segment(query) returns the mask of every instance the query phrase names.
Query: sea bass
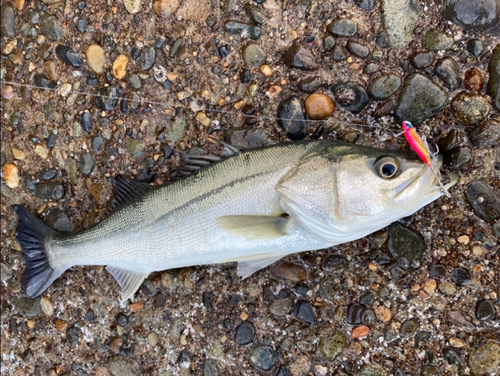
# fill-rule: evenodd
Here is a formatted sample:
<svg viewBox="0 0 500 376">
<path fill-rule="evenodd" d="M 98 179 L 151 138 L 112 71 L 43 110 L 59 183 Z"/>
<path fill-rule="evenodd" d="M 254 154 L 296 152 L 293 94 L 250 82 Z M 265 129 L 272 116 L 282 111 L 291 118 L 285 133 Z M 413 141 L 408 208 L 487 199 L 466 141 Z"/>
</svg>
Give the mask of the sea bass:
<svg viewBox="0 0 500 376">
<path fill-rule="evenodd" d="M 237 273 L 243 279 L 289 254 L 326 248 L 361 238 L 413 213 L 442 196 L 433 170 L 438 173 L 442 162 L 439 155 L 432 158 L 432 171 L 415 153 L 377 149 L 331 140 L 312 140 L 276 145 L 245 152 L 233 148 L 233 156 L 226 159 L 207 156 L 190 156 L 188 162 L 193 170 L 208 164 L 193 176 L 158 187 L 120 176 L 115 179 L 116 197 L 121 207 L 106 219 L 90 228 L 76 233 L 64 233 L 52 230 L 21 205 L 13 206 L 19 218 L 16 236 L 23 250 L 26 268 L 21 281 L 29 298 L 38 296 L 67 269 L 77 265 L 105 265 L 122 289 L 122 304 L 131 298 L 150 273 L 161 270 L 206 264 L 238 262 Z M 444 188 L 448 189 L 457 182 L 457 176 L 449 173 Z"/>
</svg>

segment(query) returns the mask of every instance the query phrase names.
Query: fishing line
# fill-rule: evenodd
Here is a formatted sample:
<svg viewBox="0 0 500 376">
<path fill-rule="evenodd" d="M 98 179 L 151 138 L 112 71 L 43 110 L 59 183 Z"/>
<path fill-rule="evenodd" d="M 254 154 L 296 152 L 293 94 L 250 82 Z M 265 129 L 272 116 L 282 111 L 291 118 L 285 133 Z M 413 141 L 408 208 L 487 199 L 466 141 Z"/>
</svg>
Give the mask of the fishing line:
<svg viewBox="0 0 500 376">
<path fill-rule="evenodd" d="M 291 118 L 283 118 L 267 115 L 258 115 L 246 114 L 239 112 L 214 108 L 210 108 L 211 104 L 209 104 L 204 106 L 204 110 L 208 112 L 217 113 L 223 115 L 228 115 L 241 116 L 247 118 L 274 121 L 280 120 L 285 121 L 295 120 Z M 379 125 L 372 125 L 368 124 L 347 122 L 345 121 L 327 118 L 322 120 L 306 119 L 300 120 L 304 122 L 316 124 L 327 122 L 331 122 L 335 124 L 344 125 L 355 127 L 368 128 L 379 130 L 382 129 L 389 130 L 390 124 L 387 128 Z M 139 94 L 139 99 L 127 98 L 127 102 L 136 102 L 142 104 L 147 104 L 153 106 L 163 106 L 168 108 L 173 111 L 177 108 L 180 108 L 190 110 L 194 112 L 189 105 L 181 104 L 172 104 L 167 102 L 150 100 L 143 98 Z M 9 85 L 17 87 L 25 87 L 31 89 L 54 92 L 58 93 L 62 87 L 60 86 L 54 88 L 42 87 L 35 85 L 10 81 L 1 80 L 1 86 Z M 86 96 L 117 100 L 122 100 L 123 97 L 73 90 L 70 90 L 66 93 Z"/>
</svg>

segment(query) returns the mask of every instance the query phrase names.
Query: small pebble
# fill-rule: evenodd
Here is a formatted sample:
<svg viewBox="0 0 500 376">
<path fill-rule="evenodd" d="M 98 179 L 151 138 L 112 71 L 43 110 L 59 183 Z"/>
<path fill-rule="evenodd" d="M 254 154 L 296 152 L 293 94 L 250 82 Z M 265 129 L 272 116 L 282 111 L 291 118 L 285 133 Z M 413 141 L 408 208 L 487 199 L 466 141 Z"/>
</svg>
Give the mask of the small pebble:
<svg viewBox="0 0 500 376">
<path fill-rule="evenodd" d="M 13 299 L 13 304 L 18 313 L 23 316 L 27 318 L 32 318 L 36 316 L 40 313 L 41 309 L 41 302 L 40 304 L 41 299 L 40 297 L 32 299 L 25 297 L 17 298 Z"/>
<path fill-rule="evenodd" d="M 265 60 L 267 56 L 265 52 L 263 51 L 261 47 L 254 43 L 249 43 L 243 47 L 242 54 L 242 58 L 245 63 L 251 66 L 255 66 L 261 64 Z"/>
<path fill-rule="evenodd" d="M 419 69 L 423 69 L 429 66 L 433 63 L 434 59 L 434 54 L 431 52 L 421 52 L 423 53 L 418 53 L 411 56 L 410 58 L 410 62 L 413 66 L 414 68 Z"/>
<path fill-rule="evenodd" d="M 283 318 L 287 316 L 289 314 L 292 307 L 292 300 L 289 298 L 279 298 L 281 299 L 276 299 L 271 303 L 269 307 L 269 311 L 276 317 L 279 318 Z"/>
<path fill-rule="evenodd" d="M 404 338 L 405 337 L 409 337 L 415 334 L 417 330 L 418 330 L 420 326 L 420 322 L 416 319 L 409 319 L 402 323 L 400 329 L 400 336 Z"/>
<path fill-rule="evenodd" d="M 332 362 L 340 355 L 342 354 L 346 347 L 347 343 L 347 336 L 343 332 L 339 331 L 335 331 L 332 335 L 325 337 L 320 337 L 319 343 L 318 347 L 321 354 L 325 360 Z"/>
<path fill-rule="evenodd" d="M 478 302 L 476 306 L 475 313 L 476 318 L 481 321 L 489 320 L 494 318 L 496 314 L 496 309 L 494 304 L 492 300 L 488 299 L 483 299 Z"/>
<path fill-rule="evenodd" d="M 107 367 L 113 376 L 134 376 L 143 374 L 141 371 L 141 367 L 139 363 L 132 359 L 121 355 L 113 355 L 108 361 Z"/>
<path fill-rule="evenodd" d="M 480 124 L 469 131 L 469 137 L 473 145 L 477 148 L 488 148 L 494 146 L 500 139 L 500 121 L 493 119 L 489 119 Z"/>
<path fill-rule="evenodd" d="M 4 166 L 4 173 L 5 183 L 8 187 L 13 189 L 18 187 L 20 183 L 20 180 L 19 171 L 16 165 L 9 163 Z"/>
<path fill-rule="evenodd" d="M 267 371 L 271 369 L 275 363 L 277 355 L 275 351 L 272 347 L 267 345 L 266 345 L 256 347 L 251 353 L 250 356 L 250 360 L 253 366 L 262 370 Z"/>
<path fill-rule="evenodd" d="M 354 339 L 357 339 L 365 337 L 369 334 L 370 330 L 371 329 L 367 326 L 365 325 L 361 325 L 354 328 L 351 333 L 351 337 Z"/>
<path fill-rule="evenodd" d="M 119 55 L 115 60 L 113 63 L 112 68 L 113 74 L 116 78 L 120 80 L 121 79 L 125 76 L 126 72 L 127 65 L 129 60 L 127 56 L 123 55 Z"/>
<path fill-rule="evenodd" d="M 48 299 L 44 297 L 42 297 L 40 301 L 41 308 L 44 313 L 49 316 L 51 316 L 54 314 L 54 310 L 53 303 Z"/>
<path fill-rule="evenodd" d="M 370 50 L 368 47 L 361 43 L 352 40 L 348 40 L 347 44 L 346 45 L 347 50 L 353 55 L 359 58 L 364 59 L 370 54 Z"/>
<path fill-rule="evenodd" d="M 123 0 L 123 3 L 128 13 L 129 12 L 131 14 L 135 14 L 139 12 L 141 4 L 141 0 Z"/>
<path fill-rule="evenodd" d="M 4 85 L 1 90 L 1 97 L 7 100 L 11 99 L 14 95 L 14 91 L 12 86 L 10 85 Z"/>
<path fill-rule="evenodd" d="M 300 44 L 294 44 L 287 50 L 286 50 L 282 57 L 284 63 L 291 68 L 295 68 L 308 71 L 313 71 L 317 69 L 317 65 L 316 60 L 312 52 L 309 48 L 305 47 Z"/>
<path fill-rule="evenodd" d="M 337 37 L 350 37 L 355 35 L 357 31 L 357 27 L 356 23 L 348 19 L 339 19 L 330 23 L 327 27 L 327 31 L 331 34 Z"/>
<path fill-rule="evenodd" d="M 423 35 L 421 43 L 423 47 L 429 50 L 433 51 L 437 51 L 442 50 L 446 51 L 452 48 L 454 43 L 453 37 L 448 35 L 442 31 L 434 29 L 435 30 L 430 30 Z"/>
<path fill-rule="evenodd" d="M 362 316 L 366 309 L 367 308 L 362 305 L 357 303 L 350 303 L 347 308 L 346 315 L 346 320 L 349 324 L 354 325 L 358 325 L 362 323 Z"/>
<path fill-rule="evenodd" d="M 277 112 L 277 122 L 279 126 L 287 132 L 288 137 L 292 140 L 300 140 L 306 137 L 308 125 L 305 119 L 303 108 L 299 97 L 293 95 L 286 98 L 279 104 Z"/>
<path fill-rule="evenodd" d="M 470 39 L 467 43 L 467 50 L 472 56 L 476 57 L 476 58 L 480 56 L 484 49 L 483 43 L 478 39 L 473 38 L 475 39 Z"/>
<path fill-rule="evenodd" d="M 382 305 L 380 305 L 375 309 L 375 313 L 378 319 L 383 322 L 385 323 L 390 321 L 392 317 L 392 313 L 390 309 Z"/>
<path fill-rule="evenodd" d="M 236 329 L 235 338 L 236 343 L 241 346 L 249 344 L 253 342 L 255 335 L 255 329 L 253 325 L 251 323 L 247 322 L 243 322 L 243 323 L 239 325 Z"/>
<path fill-rule="evenodd" d="M 106 65 L 106 59 L 104 50 L 99 44 L 93 44 L 88 47 L 86 51 L 86 55 L 87 63 L 94 73 L 99 74 L 104 73 L 105 63 Z"/>
<path fill-rule="evenodd" d="M 155 13 L 159 16 L 165 18 L 169 17 L 179 6 L 180 2 L 180 0 L 153 0 L 152 3 L 152 7 Z M 139 2 L 140 5 L 140 0 L 131 0 L 129 1 Z M 137 11 L 140 9 L 139 7 Z"/>
<path fill-rule="evenodd" d="M 74 51 L 69 47 L 62 45 L 58 45 L 55 50 L 57 56 L 65 63 L 73 67 L 74 68 L 80 68 L 83 64 L 83 59 Z"/>
<path fill-rule="evenodd" d="M 427 250 L 427 247 L 424 239 L 419 233 L 397 222 L 393 222 L 389 227 L 389 234 L 388 249 L 392 256 L 397 260 L 404 257 L 410 262 L 417 261 L 421 259 Z"/>
<path fill-rule="evenodd" d="M 302 300 L 298 300 L 294 307 L 293 308 L 293 314 L 296 318 L 305 323 L 310 325 L 314 325 L 316 322 L 316 316 L 313 307 L 306 301 Z"/>
<path fill-rule="evenodd" d="M 460 75 L 461 75 L 460 67 L 456 60 L 450 57 L 444 57 L 437 62 L 434 69 L 434 74 L 451 90 L 455 90 L 460 85 L 461 81 Z"/>
</svg>

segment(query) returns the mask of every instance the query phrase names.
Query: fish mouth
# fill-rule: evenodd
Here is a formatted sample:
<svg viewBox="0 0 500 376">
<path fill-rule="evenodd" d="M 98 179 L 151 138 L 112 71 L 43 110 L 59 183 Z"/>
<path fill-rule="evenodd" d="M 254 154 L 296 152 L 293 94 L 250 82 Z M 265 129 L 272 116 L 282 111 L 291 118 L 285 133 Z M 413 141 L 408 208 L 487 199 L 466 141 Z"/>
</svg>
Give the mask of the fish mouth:
<svg viewBox="0 0 500 376">
<path fill-rule="evenodd" d="M 438 156 L 431 162 L 431 166 L 425 166 L 419 174 L 395 188 L 394 193 L 394 200 L 398 201 L 402 201 L 412 196 L 421 198 L 419 199 L 427 204 L 438 198 L 450 188 L 458 182 L 458 175 L 452 172 L 441 172 L 440 168 L 442 164 L 442 158 Z M 436 178 L 436 174 L 439 180 Z"/>
</svg>

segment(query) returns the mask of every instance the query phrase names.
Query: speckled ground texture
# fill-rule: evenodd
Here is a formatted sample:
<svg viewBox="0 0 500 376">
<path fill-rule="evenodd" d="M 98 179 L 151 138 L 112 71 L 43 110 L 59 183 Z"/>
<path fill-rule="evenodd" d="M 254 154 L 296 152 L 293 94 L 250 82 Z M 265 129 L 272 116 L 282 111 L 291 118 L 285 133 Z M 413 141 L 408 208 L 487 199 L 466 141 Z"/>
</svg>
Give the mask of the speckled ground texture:
<svg viewBox="0 0 500 376">
<path fill-rule="evenodd" d="M 114 1 L 2 0 L 1 74 L 2 82 L 1 127 L 1 375 L 20 375 L 498 375 L 500 367 L 500 150 L 500 3 L 494 0 L 418 1 L 399 0 L 291 1 L 196 0 Z M 21 248 L 15 239 L 16 218 L 10 205 L 23 204 L 58 230 L 81 230 L 105 218 L 111 207 L 113 177 L 122 174 L 159 185 L 178 175 L 181 153 L 219 154 L 223 149 L 206 141 L 207 133 L 241 147 L 253 147 L 306 138 L 330 138 L 393 149 L 409 149 L 403 137 L 396 138 L 402 120 L 412 120 L 419 132 L 444 153 L 446 166 L 459 175 L 459 183 L 450 190 L 451 198 L 443 197 L 414 215 L 364 239 L 329 249 L 295 255 L 240 282 L 234 264 L 194 267 L 151 274 L 127 308 L 119 308 L 119 286 L 103 267 L 75 267 L 68 271 L 37 299 L 26 299 L 20 283 L 23 268 Z M 314 92 L 334 99 L 335 111 L 330 100 L 320 95 L 304 102 Z"/>
</svg>

